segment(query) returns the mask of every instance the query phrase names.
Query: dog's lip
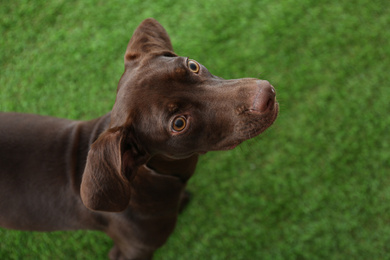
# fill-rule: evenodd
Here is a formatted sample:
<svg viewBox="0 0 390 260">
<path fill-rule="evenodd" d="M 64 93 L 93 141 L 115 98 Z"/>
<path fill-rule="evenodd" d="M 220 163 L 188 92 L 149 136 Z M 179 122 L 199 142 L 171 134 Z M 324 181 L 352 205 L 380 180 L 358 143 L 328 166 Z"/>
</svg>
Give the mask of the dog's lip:
<svg viewBox="0 0 390 260">
<path fill-rule="evenodd" d="M 259 135 L 272 126 L 278 116 L 279 112 L 279 106 L 278 101 L 277 103 L 275 99 L 275 103 L 274 106 L 270 112 L 273 112 L 273 114 L 270 118 L 266 127 L 261 129 L 257 132 L 251 137 L 247 139 L 249 139 Z M 258 113 L 257 111 L 256 113 Z"/>
<path fill-rule="evenodd" d="M 274 100 L 274 103 L 272 107 L 268 107 L 266 111 L 264 112 L 257 110 L 259 109 L 253 108 L 247 109 L 243 111 L 244 113 L 258 115 L 262 115 L 262 116 L 268 113 L 270 113 L 274 112 L 276 115 L 273 121 L 275 120 L 278 113 L 279 107 L 278 101 Z"/>
<path fill-rule="evenodd" d="M 268 110 L 269 111 L 265 113 L 257 110 L 251 110 L 251 109 L 246 111 L 247 114 L 256 117 L 266 117 L 266 123 L 264 127 L 261 127 L 256 131 L 247 136 L 244 140 L 239 141 L 237 145 L 230 147 L 234 147 L 230 149 L 232 149 L 239 144 L 245 141 L 255 137 L 261 134 L 265 131 L 270 127 L 271 127 L 276 120 L 277 117 L 279 113 L 279 103 L 275 101 L 273 108 Z"/>
<path fill-rule="evenodd" d="M 228 146 L 224 149 L 222 150 L 231 150 L 235 148 L 243 142 L 244 141 L 240 141 L 238 142 L 231 144 L 233 145 Z"/>
<path fill-rule="evenodd" d="M 247 110 L 243 112 L 256 117 L 258 116 L 270 118 L 267 121 L 266 127 L 262 127 L 257 130 L 250 135 L 248 135 L 244 138 L 235 139 L 218 146 L 217 148 L 210 150 L 213 151 L 224 151 L 231 150 L 235 148 L 245 141 L 246 141 L 259 135 L 262 133 L 272 125 L 275 121 L 278 115 L 279 109 L 279 104 L 275 101 L 274 107 L 271 109 L 266 113 L 255 110 Z M 207 152 L 199 152 L 199 154 L 202 154 Z"/>
</svg>

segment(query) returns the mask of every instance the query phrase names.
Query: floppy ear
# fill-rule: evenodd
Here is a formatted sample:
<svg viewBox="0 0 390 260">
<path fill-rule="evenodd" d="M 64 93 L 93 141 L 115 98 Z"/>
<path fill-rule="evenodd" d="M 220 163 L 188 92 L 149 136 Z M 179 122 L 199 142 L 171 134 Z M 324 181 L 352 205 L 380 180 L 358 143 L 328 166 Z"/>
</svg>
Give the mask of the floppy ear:
<svg viewBox="0 0 390 260">
<path fill-rule="evenodd" d="M 115 212 L 123 211 L 128 205 L 130 198 L 130 183 L 140 165 L 146 162 L 146 154 L 140 151 L 132 135 L 124 132 L 122 126 L 117 128 L 109 129 L 102 133 L 96 141 L 92 145 L 88 155 L 85 169 L 83 174 L 80 193 L 82 201 L 86 207 L 93 210 Z"/>
<path fill-rule="evenodd" d="M 138 59 L 141 56 L 145 54 L 155 52 L 160 53 L 165 52 L 171 56 L 175 56 L 171 42 L 169 37 L 166 31 L 159 22 L 152 18 L 150 18 L 143 21 L 138 27 L 135 31 L 127 47 L 125 58 L 125 63 Z"/>
</svg>

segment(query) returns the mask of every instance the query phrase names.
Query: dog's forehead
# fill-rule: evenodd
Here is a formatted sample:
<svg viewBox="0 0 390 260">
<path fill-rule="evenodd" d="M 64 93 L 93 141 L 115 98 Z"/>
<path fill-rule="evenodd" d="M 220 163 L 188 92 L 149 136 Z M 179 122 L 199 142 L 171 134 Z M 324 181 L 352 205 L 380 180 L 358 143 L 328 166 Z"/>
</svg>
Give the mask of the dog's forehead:
<svg viewBox="0 0 390 260">
<path fill-rule="evenodd" d="M 185 57 L 177 56 L 172 57 L 172 56 L 157 55 L 155 56 L 150 56 L 149 58 L 145 58 L 145 60 L 142 64 L 143 69 L 148 70 L 148 69 L 152 69 L 161 74 L 172 72 L 172 70 L 175 70 L 179 68 L 184 68 L 185 61 L 186 59 Z"/>
<path fill-rule="evenodd" d="M 188 69 L 186 63 L 187 58 L 178 56 L 174 57 L 157 56 L 146 59 L 140 63 L 139 67 L 133 70 L 134 77 L 131 77 L 130 87 L 141 88 L 147 90 L 144 88 L 171 88 L 174 86 L 181 88 L 185 87 L 192 82 L 197 80 L 195 79 L 197 78 L 191 77 L 191 73 Z"/>
</svg>

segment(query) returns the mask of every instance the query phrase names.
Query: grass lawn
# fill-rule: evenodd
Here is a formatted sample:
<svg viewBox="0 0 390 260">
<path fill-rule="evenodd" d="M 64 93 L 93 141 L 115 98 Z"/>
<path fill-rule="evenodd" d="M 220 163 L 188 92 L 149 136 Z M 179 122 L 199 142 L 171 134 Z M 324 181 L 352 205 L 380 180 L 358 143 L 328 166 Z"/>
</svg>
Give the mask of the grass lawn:
<svg viewBox="0 0 390 260">
<path fill-rule="evenodd" d="M 274 1 L 242 0 L 155 1 L 145 0 L 82 1 L 68 0 L 42 1 L 13 0 L 1 2 L 0 10 L 0 111 L 18 111 L 85 120 L 100 116 L 110 110 L 114 102 L 117 83 L 123 71 L 123 55 L 132 32 L 144 18 L 153 17 L 160 21 L 170 34 L 175 51 L 180 55 L 189 56 L 205 65 L 214 74 L 224 78 L 257 77 L 268 80 L 276 87 L 280 104 L 280 115 L 275 124 L 267 132 L 229 152 L 210 152 L 202 157 L 196 173 L 187 186 L 194 196 L 188 208 L 180 217 L 175 231 L 164 247 L 157 251 L 154 259 L 210 259 L 215 260 L 236 259 L 390 259 L 390 2 L 382 0 L 329 1 L 289 0 Z M 0 259 L 106 259 L 113 242 L 103 234 L 92 231 L 60 232 L 46 233 L 0 230 Z"/>
</svg>

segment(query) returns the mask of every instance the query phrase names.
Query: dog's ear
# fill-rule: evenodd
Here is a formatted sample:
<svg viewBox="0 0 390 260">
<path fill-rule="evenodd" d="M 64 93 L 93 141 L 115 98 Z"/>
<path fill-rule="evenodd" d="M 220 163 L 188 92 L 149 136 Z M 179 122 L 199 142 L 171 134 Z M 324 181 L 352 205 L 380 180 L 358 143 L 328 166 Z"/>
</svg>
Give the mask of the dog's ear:
<svg viewBox="0 0 390 260">
<path fill-rule="evenodd" d="M 124 132 L 124 128 L 119 127 L 105 130 L 92 145 L 88 155 L 85 169 L 83 174 L 80 193 L 82 201 L 87 208 L 94 210 L 100 211 L 119 212 L 124 210 L 128 206 L 131 194 L 130 183 L 136 173 L 138 167 L 142 164 L 146 162 L 146 154 L 140 151 L 132 134 Z"/>
<path fill-rule="evenodd" d="M 154 19 L 150 18 L 143 21 L 138 27 L 135 31 L 127 47 L 125 58 L 125 64 L 132 61 L 136 60 L 145 54 L 150 53 L 164 53 L 172 56 L 176 56 L 174 53 L 172 45 L 169 37 L 166 31 L 161 24 Z"/>
</svg>

